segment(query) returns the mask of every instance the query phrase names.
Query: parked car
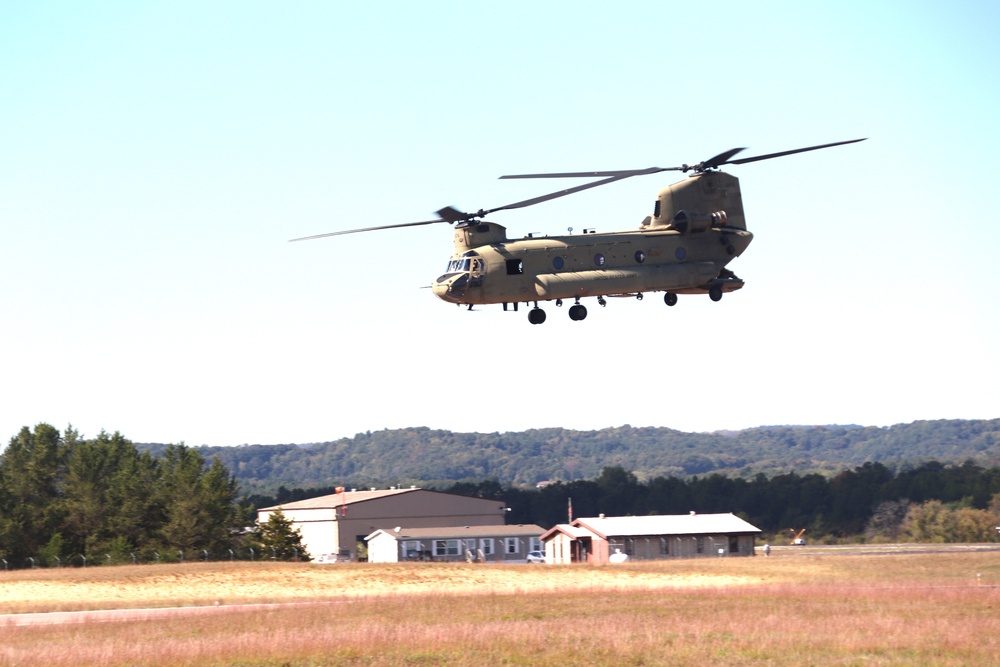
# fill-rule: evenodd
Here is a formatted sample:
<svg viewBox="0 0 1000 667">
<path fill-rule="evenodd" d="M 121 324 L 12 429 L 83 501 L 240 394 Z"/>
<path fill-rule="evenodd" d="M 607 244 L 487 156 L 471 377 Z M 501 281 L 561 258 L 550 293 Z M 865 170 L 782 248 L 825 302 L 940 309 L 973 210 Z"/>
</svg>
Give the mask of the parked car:
<svg viewBox="0 0 1000 667">
<path fill-rule="evenodd" d="M 542 551 L 530 551 L 527 555 L 526 563 L 544 563 L 545 561 L 544 555 Z"/>
<path fill-rule="evenodd" d="M 350 562 L 351 558 L 349 552 L 346 554 L 324 554 L 315 559 L 314 562 L 322 564 L 329 564 Z"/>
</svg>

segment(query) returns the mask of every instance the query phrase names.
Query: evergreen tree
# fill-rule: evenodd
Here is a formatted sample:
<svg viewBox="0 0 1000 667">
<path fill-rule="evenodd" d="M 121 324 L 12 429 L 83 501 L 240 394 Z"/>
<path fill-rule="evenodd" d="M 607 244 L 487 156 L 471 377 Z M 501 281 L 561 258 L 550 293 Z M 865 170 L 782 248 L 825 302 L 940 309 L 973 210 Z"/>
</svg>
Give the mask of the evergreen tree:
<svg viewBox="0 0 1000 667">
<path fill-rule="evenodd" d="M 206 470 L 205 461 L 196 450 L 180 444 L 168 447 L 161 462 L 159 503 L 164 515 L 164 521 L 159 532 L 163 546 L 186 552 L 203 552 L 217 553 L 230 547 L 240 526 L 241 514 L 237 505 L 238 485 L 217 458 Z"/>
<path fill-rule="evenodd" d="M 57 429 L 40 422 L 33 431 L 26 426 L 13 438 L 0 456 L 0 556 L 10 561 L 21 561 L 38 553 L 59 531 L 62 520 L 59 485 L 64 451 L 64 442 Z M 72 440 L 76 438 L 75 432 L 69 429 Z"/>
<path fill-rule="evenodd" d="M 302 537 L 300 529 L 294 527 L 291 521 L 284 514 L 280 508 L 270 513 L 268 521 L 260 525 L 258 534 L 263 555 L 271 554 L 273 558 L 280 560 L 289 560 L 293 559 L 310 560 L 310 556 L 306 551 L 302 543 Z"/>
</svg>

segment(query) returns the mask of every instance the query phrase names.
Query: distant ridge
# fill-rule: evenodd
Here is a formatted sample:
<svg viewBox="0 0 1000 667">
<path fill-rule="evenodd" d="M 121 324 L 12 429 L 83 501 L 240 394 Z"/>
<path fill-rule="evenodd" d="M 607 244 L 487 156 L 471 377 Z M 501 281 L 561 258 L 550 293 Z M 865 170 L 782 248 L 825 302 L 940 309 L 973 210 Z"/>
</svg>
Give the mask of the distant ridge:
<svg viewBox="0 0 1000 667">
<path fill-rule="evenodd" d="M 771 475 L 786 472 L 833 474 L 874 460 L 893 468 L 934 460 L 944 463 L 960 463 L 970 459 L 981 466 L 1000 466 L 1000 419 L 919 421 L 887 427 L 843 426 L 768 426 L 709 433 L 687 433 L 664 427 L 620 427 L 589 431 L 550 428 L 504 433 L 462 433 L 418 427 L 364 433 L 330 442 L 226 447 L 202 446 L 197 448 L 207 459 L 217 455 L 240 483 L 244 492 L 270 492 L 280 487 L 303 488 L 349 485 L 425 484 L 493 479 L 505 485 L 533 485 L 544 480 L 595 479 L 605 466 L 621 466 L 641 478 L 719 474 L 748 477 L 761 473 Z M 139 448 L 159 454 L 167 445 L 139 444 Z"/>
</svg>

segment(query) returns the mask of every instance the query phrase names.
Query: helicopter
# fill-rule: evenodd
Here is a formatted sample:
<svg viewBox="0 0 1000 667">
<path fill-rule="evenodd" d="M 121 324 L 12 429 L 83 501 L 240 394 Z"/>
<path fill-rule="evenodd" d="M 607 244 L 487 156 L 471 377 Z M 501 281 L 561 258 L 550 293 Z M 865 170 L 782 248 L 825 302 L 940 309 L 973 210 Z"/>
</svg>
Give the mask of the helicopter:
<svg viewBox="0 0 1000 667">
<path fill-rule="evenodd" d="M 292 239 L 300 241 L 347 234 L 443 223 L 454 224 L 454 250 L 445 272 L 429 285 L 434 294 L 445 301 L 466 306 L 498 304 L 517 312 L 519 304 L 531 305 L 527 318 L 532 325 L 544 323 L 547 315 L 538 302 L 554 302 L 557 307 L 572 299 L 568 312 L 570 320 L 583 321 L 589 312 L 580 299 L 594 296 L 601 307 L 608 305 L 605 297 L 633 297 L 641 300 L 645 293 L 664 292 L 664 301 L 669 307 L 677 304 L 679 295 L 706 295 L 717 302 L 727 293 L 741 289 L 746 283 L 725 267 L 747 249 L 754 235 L 747 230 L 738 178 L 720 170 L 723 165 L 739 165 L 863 141 L 855 139 L 744 158 L 734 158 L 746 148 L 735 148 L 693 165 L 626 170 L 505 175 L 500 179 L 597 178 L 595 181 L 491 209 L 467 213 L 450 206 L 436 211 L 437 219 L 339 231 Z M 508 238 L 505 227 L 485 219 L 489 215 L 502 211 L 527 207 L 636 176 L 657 174 L 668 170 L 692 174 L 658 192 L 652 214 L 641 221 L 638 229 L 599 233 L 590 228 L 574 236 L 570 227 L 567 235 Z"/>
</svg>

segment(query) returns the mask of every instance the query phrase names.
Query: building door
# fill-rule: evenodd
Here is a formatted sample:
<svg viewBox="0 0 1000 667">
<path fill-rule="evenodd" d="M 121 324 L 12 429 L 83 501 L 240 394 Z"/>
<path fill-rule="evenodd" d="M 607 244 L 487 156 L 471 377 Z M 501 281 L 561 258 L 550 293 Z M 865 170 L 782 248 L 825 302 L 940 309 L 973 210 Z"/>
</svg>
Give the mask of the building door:
<svg viewBox="0 0 1000 667">
<path fill-rule="evenodd" d="M 589 556 L 591 552 L 592 546 L 590 537 L 581 537 L 573 542 L 572 562 L 579 562 L 583 563 L 589 561 Z"/>
</svg>

